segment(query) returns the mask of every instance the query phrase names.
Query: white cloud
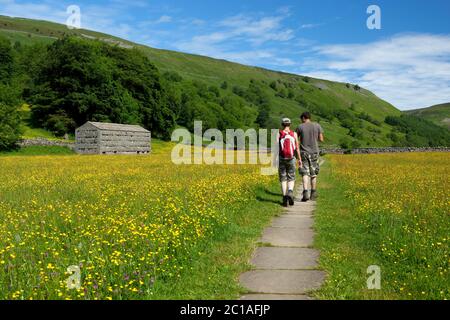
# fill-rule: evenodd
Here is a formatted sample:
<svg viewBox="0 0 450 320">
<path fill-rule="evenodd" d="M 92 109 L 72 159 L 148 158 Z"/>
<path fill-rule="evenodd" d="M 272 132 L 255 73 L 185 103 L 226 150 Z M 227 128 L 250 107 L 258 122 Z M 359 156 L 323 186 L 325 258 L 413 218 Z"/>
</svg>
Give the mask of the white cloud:
<svg viewBox="0 0 450 320">
<path fill-rule="evenodd" d="M 61 23 L 65 23 L 68 16 L 66 13 L 66 7 L 59 4 L 47 2 L 45 3 L 19 3 L 14 0 L 0 0 L 0 14 L 13 17 L 20 17 L 24 18 L 46 20 L 53 21 Z"/>
<path fill-rule="evenodd" d="M 362 86 L 374 91 L 377 95 L 402 109 L 410 109 L 430 106 L 434 104 L 450 101 L 450 35 L 416 34 L 401 34 L 388 39 L 366 44 L 341 44 L 315 47 L 315 51 L 318 56 L 305 62 L 304 66 L 310 70 L 310 74 L 326 75 L 328 79 L 340 79 L 340 81 L 358 83 Z"/>
<path fill-rule="evenodd" d="M 91 5 L 81 6 L 81 28 L 86 29 L 94 30 L 121 37 L 128 38 L 133 29 L 128 23 L 118 23 L 114 20 L 120 15 L 125 4 L 125 0 L 115 0 L 113 5 L 107 7 L 93 4 Z M 44 20 L 65 24 L 70 15 L 66 12 L 68 5 L 62 1 L 50 0 L 38 4 L 30 2 L 18 2 L 14 0 L 0 0 L 0 14 L 15 17 Z M 129 5 L 144 6 L 143 1 L 135 0 Z"/>
<path fill-rule="evenodd" d="M 310 23 L 312 24 L 302 24 L 300 27 L 300 29 L 312 29 L 320 26 L 323 24 L 314 24 Z"/>
<path fill-rule="evenodd" d="M 189 23 L 195 26 L 201 26 L 205 24 L 206 22 L 204 20 L 200 19 L 191 19 L 193 20 L 189 21 Z"/>
<path fill-rule="evenodd" d="M 123 6 L 127 6 L 128 7 L 132 6 L 141 8 L 145 8 L 148 7 L 149 3 L 147 1 L 143 0 L 109 0 L 116 4 Z"/>
<path fill-rule="evenodd" d="M 240 36 L 244 38 L 242 39 L 256 45 L 260 45 L 268 41 L 280 41 L 282 42 L 291 40 L 294 37 L 293 30 L 289 29 L 283 28 L 281 23 L 286 17 L 286 15 L 270 16 L 259 18 L 253 18 L 242 14 L 227 18 L 218 23 L 219 27 L 228 28 L 227 34 L 229 38 Z"/>
<path fill-rule="evenodd" d="M 212 26 L 216 31 L 204 34 L 197 35 L 188 40 L 183 40 L 175 43 L 174 46 L 178 50 L 224 59 L 240 63 L 254 65 L 291 66 L 296 63 L 288 58 L 282 57 L 277 50 L 271 48 L 271 43 L 277 43 L 278 49 L 280 43 L 286 43 L 294 38 L 294 31 L 283 26 L 283 20 L 289 16 L 289 7 L 278 10 L 278 14 L 271 16 L 250 16 L 241 14 L 225 18 Z"/>
<path fill-rule="evenodd" d="M 167 23 L 172 22 L 172 17 L 167 15 L 165 15 L 161 16 L 157 21 L 154 22 L 157 24 L 163 23 Z"/>
</svg>

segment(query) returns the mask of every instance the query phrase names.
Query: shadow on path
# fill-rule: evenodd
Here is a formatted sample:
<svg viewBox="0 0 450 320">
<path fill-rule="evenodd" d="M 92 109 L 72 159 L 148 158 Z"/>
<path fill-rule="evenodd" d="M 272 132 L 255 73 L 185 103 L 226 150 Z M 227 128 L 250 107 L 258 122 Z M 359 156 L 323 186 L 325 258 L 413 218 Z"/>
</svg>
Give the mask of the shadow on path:
<svg viewBox="0 0 450 320">
<path fill-rule="evenodd" d="M 281 201 L 282 196 L 281 192 L 274 192 L 267 189 L 265 189 L 263 190 L 264 194 L 263 196 L 260 195 L 257 196 L 256 199 L 261 202 L 264 202 L 277 204 L 281 206 L 283 205 L 282 200 Z M 275 196 L 279 198 L 281 200 L 276 200 L 272 198 L 275 197 Z M 267 197 L 264 196 L 265 194 Z"/>
</svg>

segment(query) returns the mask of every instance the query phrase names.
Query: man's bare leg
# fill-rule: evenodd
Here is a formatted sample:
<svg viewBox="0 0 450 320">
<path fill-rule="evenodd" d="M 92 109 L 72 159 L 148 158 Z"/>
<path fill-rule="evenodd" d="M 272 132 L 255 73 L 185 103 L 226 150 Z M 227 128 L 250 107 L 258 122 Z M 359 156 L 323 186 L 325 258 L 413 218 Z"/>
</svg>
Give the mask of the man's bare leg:
<svg viewBox="0 0 450 320">
<path fill-rule="evenodd" d="M 305 202 L 309 200 L 310 198 L 309 191 L 310 177 L 306 175 L 304 176 L 303 177 L 303 197 L 302 201 Z"/>
<path fill-rule="evenodd" d="M 306 175 L 304 176 L 303 177 L 303 190 L 309 190 L 310 177 Z"/>
<path fill-rule="evenodd" d="M 317 188 L 317 177 L 311 177 L 311 190 L 316 190 Z"/>
<path fill-rule="evenodd" d="M 287 192 L 288 200 L 290 205 L 294 205 L 294 201 L 295 195 L 294 196 L 295 181 L 289 181 L 288 184 L 288 194 Z"/>
<path fill-rule="evenodd" d="M 317 198 L 317 176 L 315 177 L 311 177 L 311 200 L 316 200 Z"/>
</svg>

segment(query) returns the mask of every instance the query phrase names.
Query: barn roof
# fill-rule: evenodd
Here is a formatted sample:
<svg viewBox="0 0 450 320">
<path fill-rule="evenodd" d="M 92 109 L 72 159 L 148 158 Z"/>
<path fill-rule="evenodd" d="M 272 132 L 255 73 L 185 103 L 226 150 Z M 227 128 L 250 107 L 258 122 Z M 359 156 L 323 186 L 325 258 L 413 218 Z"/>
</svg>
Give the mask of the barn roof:
<svg viewBox="0 0 450 320">
<path fill-rule="evenodd" d="M 119 124 L 112 123 L 92 122 L 87 122 L 87 124 L 89 124 L 101 130 L 123 131 L 140 132 L 149 132 L 149 131 L 142 127 L 137 125 L 133 125 Z"/>
</svg>

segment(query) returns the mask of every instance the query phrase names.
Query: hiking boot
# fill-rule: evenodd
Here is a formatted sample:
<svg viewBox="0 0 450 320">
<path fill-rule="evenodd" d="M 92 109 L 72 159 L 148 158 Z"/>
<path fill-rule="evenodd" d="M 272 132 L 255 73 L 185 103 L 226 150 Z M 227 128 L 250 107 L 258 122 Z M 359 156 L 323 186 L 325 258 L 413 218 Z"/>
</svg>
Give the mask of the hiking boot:
<svg viewBox="0 0 450 320">
<path fill-rule="evenodd" d="M 288 196 L 283 196 L 283 207 L 288 207 Z"/>
<path fill-rule="evenodd" d="M 317 200 L 318 196 L 318 194 L 316 190 L 311 190 L 311 197 L 310 197 L 312 201 L 313 201 Z"/>
<path fill-rule="evenodd" d="M 303 193 L 302 203 L 303 202 L 308 202 L 306 201 L 310 200 L 310 198 L 308 190 L 304 190 Z"/>
<path fill-rule="evenodd" d="M 289 205 L 293 206 L 294 204 L 294 194 L 292 190 L 289 190 L 288 193 L 287 198 L 288 196 Z"/>
</svg>

